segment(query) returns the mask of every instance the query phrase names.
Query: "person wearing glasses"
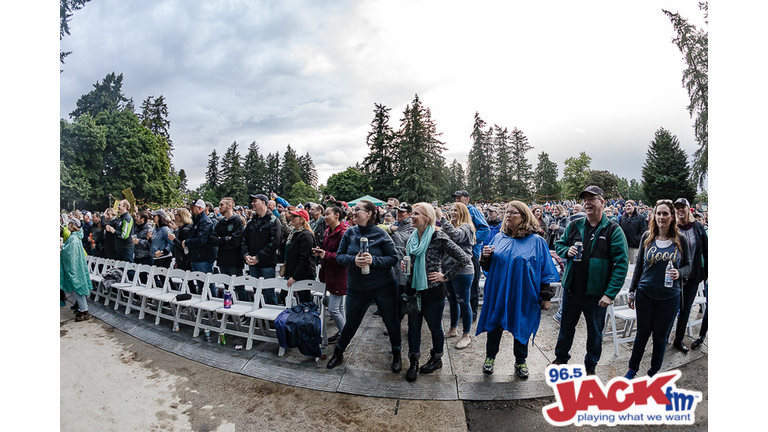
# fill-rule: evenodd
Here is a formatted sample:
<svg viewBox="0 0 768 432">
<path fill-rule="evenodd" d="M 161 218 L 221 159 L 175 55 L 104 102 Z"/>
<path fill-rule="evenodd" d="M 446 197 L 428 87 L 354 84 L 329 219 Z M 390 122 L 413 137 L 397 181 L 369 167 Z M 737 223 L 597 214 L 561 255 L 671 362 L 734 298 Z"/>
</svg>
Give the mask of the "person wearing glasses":
<svg viewBox="0 0 768 432">
<path fill-rule="evenodd" d="M 553 364 L 566 364 L 571 357 L 569 353 L 572 346 L 576 327 L 583 313 L 587 329 L 586 355 L 584 362 L 587 375 L 594 375 L 602 350 L 603 331 L 605 324 L 606 309 L 623 287 L 628 269 L 627 241 L 624 233 L 616 223 L 610 222 L 604 214 L 605 199 L 603 190 L 592 184 L 578 195 L 583 201 L 583 208 L 586 216 L 569 224 L 564 233 L 555 243 L 557 255 L 567 260 L 562 280 L 563 291 L 561 324 Z M 582 243 L 580 255 L 575 242 Z"/>
<path fill-rule="evenodd" d="M 625 379 L 633 379 L 638 372 L 648 339 L 652 336 L 652 348 L 651 365 L 647 375 L 653 377 L 661 368 L 668 338 L 679 309 L 682 284 L 690 275 L 691 266 L 688 245 L 685 235 L 680 233 L 677 225 L 674 206 L 672 200 L 659 200 L 654 210 L 648 231 L 642 236 L 637 262 L 630 287 L 628 306 L 637 311 L 637 331 Z M 666 285 L 667 267 L 671 261 L 673 268 L 669 271 L 672 281 L 671 287 Z"/>
<path fill-rule="evenodd" d="M 375 204 L 368 200 L 361 200 L 351 209 L 355 225 L 344 232 L 336 255 L 336 261 L 347 268 L 347 285 L 346 320 L 332 357 L 327 364 L 328 369 L 334 368 L 342 363 L 344 358 L 343 354 L 359 327 L 371 302 L 375 302 L 388 332 L 393 355 L 391 367 L 392 372 L 398 373 L 402 370 L 400 324 L 397 318 L 398 286 L 393 267 L 397 263 L 398 258 L 394 243 L 389 234 L 377 226 L 378 210 Z M 361 251 L 361 240 L 364 236 L 368 241 L 368 252 Z"/>
<path fill-rule="evenodd" d="M 529 374 L 526 361 L 528 353 L 528 340 L 537 332 L 540 322 L 541 310 L 548 310 L 556 289 L 549 284 L 561 280 L 552 259 L 546 242 L 540 235 L 534 235 L 540 228 L 534 214 L 522 201 L 512 201 L 507 206 L 501 230 L 483 250 L 481 255 L 480 264 L 488 273 L 484 288 L 484 302 L 477 328 L 477 334 L 487 331 L 486 358 L 482 369 L 485 374 L 492 374 L 503 331 L 512 332 L 516 374 L 522 379 L 528 378 Z"/>
</svg>

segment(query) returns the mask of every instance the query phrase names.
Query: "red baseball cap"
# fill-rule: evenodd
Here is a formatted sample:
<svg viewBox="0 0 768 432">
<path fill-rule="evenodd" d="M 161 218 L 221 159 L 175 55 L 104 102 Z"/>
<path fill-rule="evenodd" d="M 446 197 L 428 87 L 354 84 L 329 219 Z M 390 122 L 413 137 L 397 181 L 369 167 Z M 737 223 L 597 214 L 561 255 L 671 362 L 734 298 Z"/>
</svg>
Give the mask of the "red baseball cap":
<svg viewBox="0 0 768 432">
<path fill-rule="evenodd" d="M 309 219 L 309 217 L 308 212 L 302 209 L 297 209 L 299 210 L 289 211 L 290 216 L 297 216 L 301 217 L 307 221 L 308 223 Z"/>
</svg>

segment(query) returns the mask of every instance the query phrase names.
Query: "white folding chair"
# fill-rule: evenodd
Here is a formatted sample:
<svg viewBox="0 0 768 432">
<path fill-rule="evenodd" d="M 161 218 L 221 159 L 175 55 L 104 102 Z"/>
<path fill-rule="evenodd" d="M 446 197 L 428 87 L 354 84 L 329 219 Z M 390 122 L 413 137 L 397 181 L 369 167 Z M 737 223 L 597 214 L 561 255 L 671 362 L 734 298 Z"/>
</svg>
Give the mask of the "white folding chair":
<svg viewBox="0 0 768 432">
<path fill-rule="evenodd" d="M 252 291 L 254 299 L 252 302 L 242 301 L 238 301 L 233 291 L 233 303 L 230 308 L 221 307 L 215 311 L 223 316 L 220 320 L 219 335 L 226 333 L 248 339 L 253 330 L 249 324 L 248 330 L 243 330 L 241 321 L 245 315 L 252 311 L 259 306 L 259 299 L 261 296 L 260 285 L 263 278 L 256 278 L 248 275 L 235 277 L 232 281 L 232 287 L 244 286 L 247 291 Z M 247 344 L 246 349 L 250 349 L 251 346 Z M 250 318 L 250 322 L 254 322 L 254 318 Z M 230 317 L 232 326 L 230 328 Z"/>
<path fill-rule="evenodd" d="M 285 306 L 265 304 L 262 292 L 266 289 L 272 288 L 277 289 L 287 289 L 287 285 L 285 280 L 281 278 L 269 278 L 262 280 L 258 290 L 254 296 L 254 309 L 250 312 L 246 313 L 245 317 L 250 319 L 249 326 L 249 330 L 246 349 L 250 349 L 253 339 L 262 340 L 272 342 L 277 342 L 277 336 L 275 330 L 270 328 L 269 322 L 273 323 L 279 314 L 287 308 Z M 259 334 L 255 334 L 255 321 L 259 321 Z"/>
<path fill-rule="evenodd" d="M 112 268 L 116 269 L 120 269 L 122 272 L 122 277 L 120 282 L 126 282 L 128 279 L 128 270 L 133 270 L 134 272 L 137 267 L 137 264 L 123 261 L 117 261 Z M 113 288 L 107 288 L 102 279 L 102 284 L 103 290 L 101 295 L 105 297 L 104 305 L 108 307 L 110 300 L 117 300 L 117 289 Z"/>
<path fill-rule="evenodd" d="M 107 260 L 104 258 L 97 258 L 93 264 L 93 266 L 89 268 L 89 277 L 92 284 L 90 294 L 93 295 L 93 301 L 99 301 L 100 294 L 99 287 L 100 283 L 103 279 L 102 273 L 107 267 L 105 264 Z"/>
<path fill-rule="evenodd" d="M 139 264 L 137 267 L 131 282 L 113 284 L 113 288 L 117 288 L 117 301 L 116 299 L 114 310 L 118 310 L 119 306 L 121 305 L 125 306 L 125 314 L 129 314 L 132 302 L 134 301 L 135 293 L 148 289 L 153 278 L 154 270 L 153 266 L 146 264 Z M 146 282 L 142 282 L 142 275 L 146 280 Z"/>
<path fill-rule="evenodd" d="M 325 308 L 323 300 L 325 292 L 325 284 L 315 280 L 301 280 L 293 283 L 291 287 L 288 288 L 288 294 L 286 298 L 286 307 L 291 307 L 298 304 L 298 297 L 296 296 L 299 292 L 308 291 L 312 294 L 314 302 L 317 304 L 320 311 L 321 326 L 321 330 L 323 342 L 323 346 L 327 346 L 327 334 L 325 326 Z"/>
<path fill-rule="evenodd" d="M 608 306 L 607 317 L 610 321 L 614 350 L 614 355 L 618 357 L 618 346 L 623 343 L 633 342 L 635 338 L 632 334 L 637 318 L 635 309 L 631 309 L 627 306 L 615 306 L 612 304 Z M 624 321 L 624 327 L 621 329 L 617 329 L 616 319 L 620 319 Z"/>
<path fill-rule="evenodd" d="M 708 306 L 706 297 L 704 291 L 704 282 L 700 282 L 697 293 L 692 305 L 691 312 L 695 311 L 697 307 L 701 307 L 701 318 L 695 319 L 691 319 L 689 315 L 689 319 L 687 323 L 687 332 L 689 337 L 693 339 L 693 326 L 700 325 L 703 321 L 703 317 L 705 313 Z"/>
<path fill-rule="evenodd" d="M 196 271 L 187 273 L 187 278 L 183 286 L 184 294 L 190 294 L 191 298 L 186 300 L 178 300 L 175 296 L 170 299 L 169 303 L 173 312 L 172 321 L 174 330 L 178 328 L 179 324 L 186 324 L 191 326 L 195 326 L 195 311 L 190 307 L 195 304 L 210 299 L 210 290 L 208 281 L 211 274 L 203 272 Z M 190 283 L 202 282 L 202 290 L 200 294 L 195 294 L 190 291 Z M 187 311 L 187 316 L 182 318 L 181 314 L 182 307 Z"/>
<path fill-rule="evenodd" d="M 154 314 L 151 309 L 147 309 L 147 304 L 148 296 L 153 294 L 158 295 L 164 292 L 165 283 L 168 278 L 169 269 L 168 268 L 153 266 L 152 269 L 152 278 L 149 280 L 145 289 L 132 294 L 141 298 L 141 305 L 139 308 L 139 319 L 143 319 L 144 315 L 148 310 L 152 314 Z M 128 315 L 130 306 L 127 306 L 126 311 Z M 183 276 L 184 271 L 180 271 Z"/>
<path fill-rule="evenodd" d="M 188 272 L 180 269 L 169 269 L 167 272 L 162 288 L 158 289 L 155 287 L 156 279 L 153 277 L 152 288 L 136 293 L 142 297 L 141 311 L 138 318 L 143 320 L 144 314 L 148 313 L 156 316 L 155 325 L 159 324 L 161 318 L 173 320 L 174 314 L 170 302 L 173 299 L 179 294 L 188 292 L 186 281 Z M 148 301 L 155 303 L 155 308 L 149 307 Z M 164 313 L 164 307 L 169 308 L 169 313 Z"/>
<path fill-rule="evenodd" d="M 215 331 L 219 328 L 216 312 L 219 308 L 223 308 L 224 304 L 223 298 L 214 297 L 211 293 L 210 286 L 213 285 L 218 289 L 220 284 L 226 292 L 227 290 L 234 295 L 232 282 L 235 276 L 218 273 L 220 274 L 207 274 L 208 276 L 206 287 L 208 294 L 201 296 L 201 301 L 196 303 L 190 303 L 190 306 L 193 310 L 192 316 L 195 316 L 193 337 L 197 337 L 201 328 L 204 330 Z M 207 323 L 201 322 L 205 314 Z M 177 308 L 177 316 L 179 316 L 180 308 Z"/>
</svg>

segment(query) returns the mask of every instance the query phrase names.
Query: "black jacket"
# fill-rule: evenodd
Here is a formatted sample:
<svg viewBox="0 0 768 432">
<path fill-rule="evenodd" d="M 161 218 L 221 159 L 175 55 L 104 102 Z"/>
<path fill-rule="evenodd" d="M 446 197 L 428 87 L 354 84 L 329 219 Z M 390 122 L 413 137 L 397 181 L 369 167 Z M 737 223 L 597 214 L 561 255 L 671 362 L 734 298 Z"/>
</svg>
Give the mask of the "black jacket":
<svg viewBox="0 0 768 432">
<path fill-rule="evenodd" d="M 203 211 L 193 218 L 193 225 L 189 233 L 189 238 L 184 242 L 189 250 L 189 262 L 209 262 L 213 263 L 216 259 L 214 248 L 210 241 L 210 237 L 213 229 L 213 224 L 210 219 Z"/>
<path fill-rule="evenodd" d="M 244 230 L 242 220 L 239 215 L 234 214 L 229 219 L 221 218 L 215 226 L 211 235 L 210 240 L 212 245 L 218 247 L 217 258 L 218 266 L 243 268 L 243 258 L 241 254 L 241 243 Z"/>
<path fill-rule="evenodd" d="M 184 270 L 191 270 L 189 255 L 184 253 L 182 242 L 188 238 L 192 225 L 184 225 L 176 230 L 175 233 L 173 257 L 174 255 L 177 268 Z"/>
<path fill-rule="evenodd" d="M 694 253 L 691 257 L 691 267 L 690 274 L 687 279 L 690 280 L 695 280 L 697 284 L 708 279 L 708 236 L 701 222 L 693 221 L 693 228 L 696 241 L 696 247 Z M 680 232 L 683 233 L 682 229 Z"/>
<path fill-rule="evenodd" d="M 291 242 L 286 244 L 285 275 L 286 278 L 292 278 L 295 280 L 314 280 L 316 277 L 316 260 L 314 255 L 310 250 L 317 245 L 315 237 L 311 231 L 306 229 L 296 233 L 291 237 Z"/>
<path fill-rule="evenodd" d="M 244 232 L 241 243 L 241 257 L 248 255 L 255 256 L 259 261 L 255 267 L 262 268 L 274 267 L 276 264 L 276 253 L 282 239 L 282 228 L 279 220 L 273 213 L 267 212 L 263 217 L 259 217 L 255 214 L 246 226 Z"/>
<path fill-rule="evenodd" d="M 632 215 L 625 214 L 620 217 L 619 225 L 626 236 L 628 247 L 633 248 L 639 248 L 642 235 L 647 231 L 647 223 L 645 218 L 635 210 Z"/>
</svg>

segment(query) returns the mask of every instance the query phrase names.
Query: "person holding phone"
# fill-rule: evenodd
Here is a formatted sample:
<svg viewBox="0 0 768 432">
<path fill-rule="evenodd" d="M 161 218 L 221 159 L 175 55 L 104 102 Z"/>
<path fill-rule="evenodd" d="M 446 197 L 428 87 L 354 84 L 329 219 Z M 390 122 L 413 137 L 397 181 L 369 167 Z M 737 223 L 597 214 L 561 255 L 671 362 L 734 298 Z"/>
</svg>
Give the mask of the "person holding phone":
<svg viewBox="0 0 768 432">
<path fill-rule="evenodd" d="M 346 321 L 346 316 L 344 300 L 347 290 L 347 268 L 339 263 L 336 258 L 336 252 L 348 227 L 344 221 L 345 215 L 344 210 L 337 206 L 332 206 L 325 210 L 324 218 L 327 225 L 323 238 L 322 245 L 313 249 L 313 253 L 320 259 L 319 281 L 324 283 L 329 295 L 328 311 L 338 331 L 328 339 L 329 344 L 338 342 Z"/>
</svg>

